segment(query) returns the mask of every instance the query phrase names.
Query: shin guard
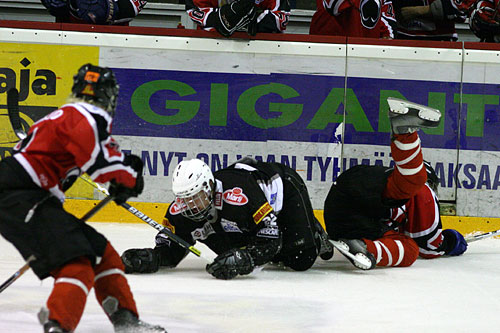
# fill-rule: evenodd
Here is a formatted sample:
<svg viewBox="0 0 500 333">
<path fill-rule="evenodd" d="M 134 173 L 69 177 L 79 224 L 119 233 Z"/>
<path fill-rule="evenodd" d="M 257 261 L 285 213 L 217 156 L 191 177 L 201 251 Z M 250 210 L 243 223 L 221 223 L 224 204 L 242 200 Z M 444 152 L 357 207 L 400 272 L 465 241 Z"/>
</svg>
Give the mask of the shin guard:
<svg viewBox="0 0 500 333">
<path fill-rule="evenodd" d="M 426 169 L 423 164 L 423 158 L 421 149 L 420 140 L 416 132 L 409 134 L 394 135 L 391 145 L 391 150 L 392 156 L 395 162 L 395 166 L 394 170 L 388 179 L 384 193 L 384 197 L 392 199 L 408 199 L 414 196 L 425 183 L 427 179 L 427 174 Z"/>
<path fill-rule="evenodd" d="M 47 307 L 49 311 L 48 319 L 58 322 L 62 328 L 68 331 L 73 331 L 79 322 L 83 313 L 86 302 L 87 296 L 93 285 L 94 279 L 94 272 L 89 259 L 85 257 L 80 257 L 57 269 L 50 273 L 55 279 L 54 287 L 47 301 Z"/>
<path fill-rule="evenodd" d="M 119 303 L 119 308 L 123 308 L 128 310 L 138 316 L 136 305 L 131 291 L 124 273 L 124 267 L 120 257 L 110 243 L 108 241 L 104 254 L 100 263 L 95 268 L 95 279 L 94 286 L 97 300 L 102 306 L 102 303 L 109 295 L 117 299 Z"/>
<path fill-rule="evenodd" d="M 367 246 L 367 250 L 374 255 L 378 266 L 391 266 L 404 267 L 412 265 L 418 257 L 419 253 L 419 248 L 415 241 L 406 235 L 400 234 L 394 231 L 388 231 L 380 238 L 374 241 L 366 239 L 363 239 Z"/>
</svg>

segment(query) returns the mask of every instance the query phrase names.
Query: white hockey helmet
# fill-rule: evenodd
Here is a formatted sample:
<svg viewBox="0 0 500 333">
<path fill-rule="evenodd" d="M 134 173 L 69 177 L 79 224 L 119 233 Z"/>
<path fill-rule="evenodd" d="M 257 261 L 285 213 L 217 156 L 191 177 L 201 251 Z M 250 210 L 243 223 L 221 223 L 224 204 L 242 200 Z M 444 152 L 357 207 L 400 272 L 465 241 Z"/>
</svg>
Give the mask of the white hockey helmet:
<svg viewBox="0 0 500 333">
<path fill-rule="evenodd" d="M 215 207 L 213 203 L 213 196 L 215 184 L 215 179 L 208 165 L 199 159 L 181 161 L 174 170 L 172 178 L 172 190 L 175 196 L 175 200 L 183 216 L 195 221 L 201 221 L 212 218 L 215 213 Z"/>
</svg>

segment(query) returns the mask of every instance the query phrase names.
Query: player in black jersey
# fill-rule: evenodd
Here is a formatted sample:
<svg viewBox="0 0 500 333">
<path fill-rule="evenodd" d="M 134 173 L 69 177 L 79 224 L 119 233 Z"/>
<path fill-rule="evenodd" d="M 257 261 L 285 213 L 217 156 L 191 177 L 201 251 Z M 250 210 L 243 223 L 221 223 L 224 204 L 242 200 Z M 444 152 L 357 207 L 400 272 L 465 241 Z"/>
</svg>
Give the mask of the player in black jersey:
<svg viewBox="0 0 500 333">
<path fill-rule="evenodd" d="M 207 272 L 220 279 L 231 279 L 237 276 L 251 273 L 255 267 L 271 262 L 279 262 L 296 271 L 305 271 L 313 265 L 318 255 L 327 260 L 333 256 L 333 249 L 328 240 L 328 236 L 314 215 L 307 189 L 301 177 L 292 169 L 282 164 L 261 162 L 247 157 L 232 165 L 213 174 L 208 166 L 202 161 L 197 159 L 182 161 L 173 172 L 172 189 L 175 197 L 166 214 L 163 225 L 193 245 L 198 241 L 203 242 L 218 255 L 213 262 L 206 267 Z M 157 271 L 160 266 L 175 267 L 189 252 L 167 238 L 166 234 L 160 233 L 156 237 L 156 248 L 128 249 L 122 256 L 127 273 L 138 272 L 144 273 Z"/>
</svg>

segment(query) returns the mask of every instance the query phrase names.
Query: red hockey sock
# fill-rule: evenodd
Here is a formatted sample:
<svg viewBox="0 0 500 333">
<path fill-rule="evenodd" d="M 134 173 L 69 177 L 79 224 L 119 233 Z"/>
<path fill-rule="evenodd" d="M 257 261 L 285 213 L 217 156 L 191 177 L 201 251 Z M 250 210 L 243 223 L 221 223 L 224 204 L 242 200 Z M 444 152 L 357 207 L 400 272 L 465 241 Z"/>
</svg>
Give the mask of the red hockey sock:
<svg viewBox="0 0 500 333">
<path fill-rule="evenodd" d="M 70 331 L 74 330 L 78 324 L 83 313 L 86 302 L 87 296 L 93 285 L 94 279 L 94 272 L 90 260 L 85 257 L 80 257 L 51 272 L 51 274 L 55 279 L 54 287 L 47 301 L 47 307 L 49 311 L 49 319 L 57 321 L 63 329 Z"/>
<path fill-rule="evenodd" d="M 414 196 L 425 183 L 427 179 L 427 175 L 425 167 L 423 164 L 423 158 L 420 144 L 420 140 L 416 132 L 408 134 L 395 134 L 391 146 L 391 150 L 392 156 L 396 164 L 394 170 L 388 179 L 384 194 L 384 198 L 399 199 L 408 199 Z"/>
<path fill-rule="evenodd" d="M 124 267 L 120 257 L 110 243 L 108 242 L 105 252 L 100 263 L 95 268 L 95 282 L 94 286 L 97 300 L 101 305 L 106 297 L 111 296 L 117 299 L 119 303 L 119 307 L 127 309 L 131 311 L 138 316 L 136 305 L 131 291 L 124 273 Z"/>
<path fill-rule="evenodd" d="M 363 239 L 367 246 L 367 250 L 374 255 L 378 266 L 393 266 L 404 267 L 412 265 L 418 257 L 419 253 L 419 248 L 415 241 L 406 235 L 400 234 L 394 231 L 388 231 L 380 238 L 374 241 L 366 239 Z"/>
</svg>

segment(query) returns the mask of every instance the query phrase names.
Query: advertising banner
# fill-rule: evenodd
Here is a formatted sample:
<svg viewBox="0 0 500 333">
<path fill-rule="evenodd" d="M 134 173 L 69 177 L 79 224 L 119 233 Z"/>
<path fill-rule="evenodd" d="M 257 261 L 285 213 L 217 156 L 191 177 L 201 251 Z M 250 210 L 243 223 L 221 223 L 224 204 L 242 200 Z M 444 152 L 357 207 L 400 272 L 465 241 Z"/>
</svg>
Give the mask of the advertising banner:
<svg viewBox="0 0 500 333">
<path fill-rule="evenodd" d="M 10 155 L 10 150 L 18 140 L 11 127 L 7 112 L 6 99 L 7 91 L 15 86 L 19 91 L 19 104 L 21 120 L 24 128 L 28 128 L 36 121 L 65 103 L 70 92 L 73 81 L 73 76 L 81 65 L 89 62 L 98 64 L 99 58 L 99 47 L 91 47 L 31 44 L 15 43 L 0 43 L 0 159 Z M 87 186 L 76 185 L 68 194 L 80 197 L 93 197 L 93 190 Z"/>
<path fill-rule="evenodd" d="M 0 108 L 5 116 L 5 91 L 14 85 L 21 90 L 21 115 L 27 126 L 63 103 L 70 89 L 72 76 L 82 63 L 93 62 L 113 69 L 120 84 L 120 93 L 113 131 L 123 149 L 141 156 L 145 164 L 146 190 L 138 200 L 152 202 L 170 202 L 173 198 L 170 188 L 170 174 L 181 159 L 201 158 L 214 170 L 228 166 L 246 154 L 264 161 L 280 162 L 295 168 L 306 181 L 315 209 L 321 209 L 328 190 L 342 170 L 358 164 L 393 166 L 390 154 L 390 126 L 387 116 L 387 97 L 396 97 L 437 108 L 442 111 L 442 122 L 437 129 L 420 131 L 424 156 L 435 168 L 441 182 L 440 200 L 457 202 L 457 213 L 465 215 L 500 216 L 492 207 L 497 200 L 500 181 L 499 155 L 498 84 L 477 77 L 467 82 L 462 81 L 463 59 L 423 62 L 408 55 L 407 59 L 374 59 L 357 55 L 347 59 L 343 56 L 295 55 L 286 53 L 278 61 L 275 55 L 214 51 L 188 51 L 147 49 L 16 44 L 6 44 L 0 53 Z M 2 156 L 6 156 L 13 140 L 6 117 L 2 117 Z M 456 197 L 460 191 L 474 195 Z M 80 193 L 68 193 L 77 197 L 86 197 Z M 487 204 L 480 205 L 481 200 L 487 200 Z M 69 53 L 73 60 L 67 61 Z"/>
</svg>

